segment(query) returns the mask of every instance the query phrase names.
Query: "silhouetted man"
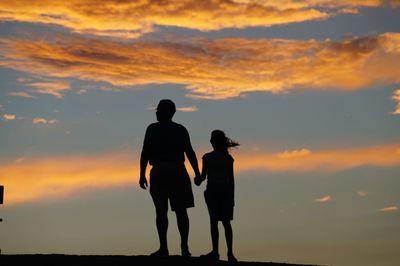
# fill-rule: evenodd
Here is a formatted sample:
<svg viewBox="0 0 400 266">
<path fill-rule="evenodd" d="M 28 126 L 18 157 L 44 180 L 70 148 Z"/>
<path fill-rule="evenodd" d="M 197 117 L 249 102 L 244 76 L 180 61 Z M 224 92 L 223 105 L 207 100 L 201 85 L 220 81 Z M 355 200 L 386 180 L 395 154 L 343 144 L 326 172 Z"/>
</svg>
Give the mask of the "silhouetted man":
<svg viewBox="0 0 400 266">
<path fill-rule="evenodd" d="M 189 134 L 185 127 L 171 120 L 176 110 L 175 103 L 168 99 L 162 99 L 157 106 L 156 115 L 158 122 L 150 124 L 147 128 L 142 149 L 140 163 L 140 178 L 139 183 L 141 188 L 146 189 L 148 183 L 145 175 L 148 162 L 152 165 L 150 176 L 150 191 L 156 210 L 156 222 L 160 245 L 159 249 L 150 256 L 164 257 L 169 255 L 167 240 L 168 218 L 167 214 L 168 210 L 168 199 L 172 210 L 176 215 L 178 228 L 181 238 L 181 252 L 182 256 L 191 257 L 188 246 L 189 220 L 187 213 L 187 208 L 194 207 L 194 202 L 191 181 L 184 165 L 185 153 L 195 173 L 196 177 L 200 176 L 197 159 L 196 155 L 191 145 Z"/>
</svg>

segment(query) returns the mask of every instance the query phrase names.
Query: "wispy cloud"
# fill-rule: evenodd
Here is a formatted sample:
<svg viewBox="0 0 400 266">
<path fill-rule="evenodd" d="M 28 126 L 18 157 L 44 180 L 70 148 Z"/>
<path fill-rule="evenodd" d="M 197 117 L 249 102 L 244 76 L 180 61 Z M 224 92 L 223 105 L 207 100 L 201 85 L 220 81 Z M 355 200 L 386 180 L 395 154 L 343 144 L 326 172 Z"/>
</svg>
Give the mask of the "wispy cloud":
<svg viewBox="0 0 400 266">
<path fill-rule="evenodd" d="M 35 124 L 54 124 L 58 122 L 58 120 L 54 119 L 48 120 L 44 118 L 40 117 L 35 117 L 37 118 L 33 118 L 32 123 Z"/>
<path fill-rule="evenodd" d="M 32 98 L 34 99 L 38 97 L 32 95 L 27 92 L 17 92 L 13 91 L 15 92 L 11 92 L 7 95 L 18 97 L 28 98 Z"/>
<path fill-rule="evenodd" d="M 183 112 L 194 112 L 198 111 L 198 107 L 194 106 L 191 106 L 187 107 L 178 107 L 177 110 Z"/>
<path fill-rule="evenodd" d="M 7 121 L 11 121 L 16 119 L 16 115 L 14 114 L 4 114 L 3 116 L 3 120 Z"/>
<path fill-rule="evenodd" d="M 400 115 L 400 89 L 396 89 L 398 90 L 395 90 L 392 96 L 392 99 L 397 103 L 396 106 L 395 110 L 391 113 L 395 115 Z"/>
<path fill-rule="evenodd" d="M 62 26 L 78 33 L 125 38 L 136 38 L 146 33 L 155 31 L 157 26 L 173 26 L 204 31 L 217 30 L 228 28 L 265 27 L 284 24 L 325 19 L 342 13 L 358 13 L 358 7 L 376 7 L 383 6 L 384 2 L 388 2 L 390 6 L 398 6 L 398 1 L 385 1 L 372 0 L 368 1 L 346 0 L 336 1 L 290 0 L 286 1 L 276 0 L 259 1 L 231 0 L 170 0 L 158 1 L 154 0 L 126 1 L 114 0 L 108 1 L 88 0 L 84 1 L 78 0 L 61 1 L 45 0 L 38 1 L 24 0 L 0 1 L 0 20 L 7 21 L 18 21 Z"/>
<path fill-rule="evenodd" d="M 66 80 L 57 80 L 45 78 L 38 81 L 34 81 L 30 78 L 21 77 L 17 78 L 17 82 L 23 86 L 28 88 L 28 92 L 10 92 L 9 95 L 30 98 L 38 98 L 32 94 L 44 94 L 51 95 L 57 98 L 63 98 L 63 92 L 70 89 L 70 81 Z M 1 66 L 1 61 L 0 64 Z"/>
<path fill-rule="evenodd" d="M 395 212 L 399 210 L 400 209 L 396 206 L 388 206 L 390 207 L 385 207 L 380 209 L 379 211 L 382 212 Z"/>
<path fill-rule="evenodd" d="M 357 191 L 357 195 L 360 197 L 365 197 L 369 195 L 369 193 L 365 191 Z"/>
<path fill-rule="evenodd" d="M 0 66 L 14 69 L 49 78 L 75 78 L 83 80 L 100 81 L 124 88 L 131 88 L 136 85 L 145 84 L 182 84 L 187 88 L 189 97 L 209 99 L 225 99 L 256 91 L 279 93 L 304 88 L 319 90 L 324 89 L 356 90 L 379 84 L 391 84 L 400 82 L 400 33 L 387 33 L 376 36 L 357 37 L 340 41 L 323 41 L 309 40 L 305 41 L 276 39 L 261 39 L 255 40 L 235 38 L 210 40 L 206 39 L 189 39 L 178 42 L 151 42 L 139 41 L 132 44 L 60 35 L 51 41 L 40 40 L 4 39 L 0 41 Z M 69 83 L 61 79 L 50 83 L 36 82 L 26 83 L 37 93 L 48 93 L 60 98 L 62 91 L 69 88 Z"/>
<path fill-rule="evenodd" d="M 278 154 L 278 157 L 281 158 L 288 158 L 288 159 L 297 157 L 301 157 L 309 155 L 311 152 L 310 150 L 306 149 L 299 149 L 301 150 L 286 151 Z"/>
<path fill-rule="evenodd" d="M 314 200 L 316 201 L 314 202 L 322 203 L 326 203 L 332 201 L 332 197 L 329 195 L 325 195 L 327 196 L 323 196 Z"/>
<path fill-rule="evenodd" d="M 35 82 L 24 84 L 27 86 L 31 87 L 30 91 L 39 94 L 46 94 L 51 95 L 57 98 L 63 98 L 63 96 L 62 92 L 70 89 L 70 85 L 68 81 L 65 81 L 58 80 L 54 81 L 40 82 Z"/>
</svg>

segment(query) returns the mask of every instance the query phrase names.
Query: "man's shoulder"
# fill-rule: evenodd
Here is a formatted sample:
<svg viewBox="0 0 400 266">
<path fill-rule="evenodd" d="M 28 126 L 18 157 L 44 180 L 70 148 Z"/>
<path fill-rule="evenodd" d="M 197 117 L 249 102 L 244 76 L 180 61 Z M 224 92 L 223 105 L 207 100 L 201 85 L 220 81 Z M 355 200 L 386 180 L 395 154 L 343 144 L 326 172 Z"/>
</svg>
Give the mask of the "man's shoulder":
<svg viewBox="0 0 400 266">
<path fill-rule="evenodd" d="M 188 134 L 188 131 L 185 126 L 179 123 L 172 121 L 171 122 L 171 127 L 175 129 L 174 130 L 177 132 L 180 132 L 182 134 Z"/>
<path fill-rule="evenodd" d="M 187 128 L 183 125 L 174 121 L 171 121 L 172 124 L 176 127 L 182 128 L 185 129 Z"/>
<path fill-rule="evenodd" d="M 147 130 L 151 130 L 158 127 L 158 122 L 153 122 L 155 123 L 152 123 L 147 126 Z"/>
<path fill-rule="evenodd" d="M 148 125 L 147 130 L 148 131 L 158 131 L 162 128 L 164 130 L 172 130 L 176 132 L 187 132 L 187 131 L 186 127 L 181 124 L 177 123 L 173 121 L 168 121 L 170 122 L 155 122 Z"/>
</svg>

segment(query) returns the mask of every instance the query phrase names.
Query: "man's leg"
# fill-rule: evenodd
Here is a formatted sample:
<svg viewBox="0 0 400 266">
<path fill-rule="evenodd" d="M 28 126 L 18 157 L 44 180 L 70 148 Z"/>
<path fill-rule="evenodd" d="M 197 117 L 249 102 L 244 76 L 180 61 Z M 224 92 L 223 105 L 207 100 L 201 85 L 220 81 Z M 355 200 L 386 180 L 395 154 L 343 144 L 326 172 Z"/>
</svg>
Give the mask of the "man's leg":
<svg viewBox="0 0 400 266">
<path fill-rule="evenodd" d="M 218 220 L 214 219 L 210 217 L 210 226 L 212 245 L 212 251 L 204 255 L 202 255 L 199 257 L 209 260 L 214 261 L 218 261 L 219 259 L 219 250 L 218 246 L 219 238 L 218 224 Z"/>
<path fill-rule="evenodd" d="M 191 256 L 188 245 L 189 224 L 189 220 L 186 208 L 180 208 L 182 209 L 175 210 L 177 221 L 178 228 L 181 238 L 181 246 L 182 256 Z"/>
<path fill-rule="evenodd" d="M 169 256 L 168 249 L 167 239 L 168 221 L 168 198 L 163 190 L 157 189 L 154 187 L 150 187 L 150 192 L 152 197 L 156 212 L 156 224 L 159 240 L 160 246 L 159 250 L 151 254 L 151 256 Z"/>
<path fill-rule="evenodd" d="M 168 253 L 167 235 L 168 225 L 168 217 L 167 213 L 168 209 L 162 208 L 156 208 L 156 224 L 159 238 L 160 248 L 159 250 L 163 252 L 164 253 Z"/>
</svg>

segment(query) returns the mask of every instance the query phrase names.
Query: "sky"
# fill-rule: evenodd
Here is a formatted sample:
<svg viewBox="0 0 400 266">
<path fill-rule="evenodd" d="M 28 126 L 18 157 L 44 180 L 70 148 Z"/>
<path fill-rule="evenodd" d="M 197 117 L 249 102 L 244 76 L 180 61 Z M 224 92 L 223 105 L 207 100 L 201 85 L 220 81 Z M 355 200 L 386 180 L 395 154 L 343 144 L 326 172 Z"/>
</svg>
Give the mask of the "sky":
<svg viewBox="0 0 400 266">
<path fill-rule="evenodd" d="M 173 119 L 187 128 L 200 165 L 202 155 L 212 149 L 209 141 L 211 130 L 220 129 L 241 145 L 230 152 L 235 159 L 235 209 L 233 225 L 235 255 L 239 260 L 334 265 L 400 265 L 400 1 L 314 0 L 181 0 L 95 1 L 14 0 L 0 2 L 0 183 L 5 186 L 4 204 L 0 206 L 0 247 L 3 254 L 81 254 L 146 255 L 158 248 L 154 208 L 149 192 L 138 188 L 139 158 L 146 126 L 156 121 L 154 108 L 161 99 L 171 98 L 179 108 Z M 189 244 L 193 257 L 207 253 L 211 248 L 208 214 L 203 195 L 205 183 L 198 187 L 193 185 L 195 207 L 188 210 L 190 221 Z M 168 235 L 170 254 L 180 254 L 179 237 L 174 214 L 170 211 Z M 221 225 L 220 251 L 222 259 L 226 259 L 226 247 Z M 189 175 L 195 176 L 188 164 Z"/>
</svg>

